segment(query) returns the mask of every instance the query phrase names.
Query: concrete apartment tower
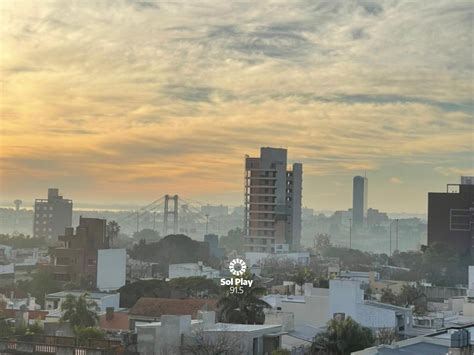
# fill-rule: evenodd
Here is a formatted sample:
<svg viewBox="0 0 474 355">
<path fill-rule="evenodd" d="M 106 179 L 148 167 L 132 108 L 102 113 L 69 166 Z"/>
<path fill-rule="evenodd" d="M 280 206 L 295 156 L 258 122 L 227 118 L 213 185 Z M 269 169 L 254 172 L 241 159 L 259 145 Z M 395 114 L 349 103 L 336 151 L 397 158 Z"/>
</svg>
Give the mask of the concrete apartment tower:
<svg viewBox="0 0 474 355">
<path fill-rule="evenodd" d="M 461 254 L 469 254 L 474 257 L 474 177 L 461 177 L 461 184 L 448 184 L 445 192 L 428 192 L 428 212 L 427 237 L 428 247 L 438 243 L 444 245 L 448 245 Z"/>
<path fill-rule="evenodd" d="M 368 187 L 368 178 L 360 176 L 355 176 L 353 179 L 353 201 L 352 214 L 353 222 L 354 226 L 358 226 L 363 225 L 366 220 L 367 216 Z"/>
<path fill-rule="evenodd" d="M 55 280 L 59 282 L 87 283 L 87 285 L 92 287 L 96 285 L 98 251 L 102 249 L 109 249 L 109 241 L 106 234 L 106 219 L 84 218 L 81 216 L 75 232 L 73 227 L 66 228 L 58 239 L 62 246 L 51 250 L 51 272 Z"/>
<path fill-rule="evenodd" d="M 244 233 L 246 246 L 246 250 L 252 252 L 284 252 L 290 250 L 298 250 L 300 244 L 301 232 L 302 175 L 302 164 L 294 163 L 291 170 L 287 169 L 287 149 L 263 147 L 259 157 L 252 157 L 246 156 L 245 163 Z"/>
<path fill-rule="evenodd" d="M 72 200 L 66 199 L 59 195 L 59 190 L 56 188 L 48 188 L 48 199 L 35 199 L 34 214 L 33 237 L 43 237 L 49 239 L 55 239 L 59 236 L 64 234 L 66 228 L 72 226 L 72 211 L 73 205 Z"/>
</svg>

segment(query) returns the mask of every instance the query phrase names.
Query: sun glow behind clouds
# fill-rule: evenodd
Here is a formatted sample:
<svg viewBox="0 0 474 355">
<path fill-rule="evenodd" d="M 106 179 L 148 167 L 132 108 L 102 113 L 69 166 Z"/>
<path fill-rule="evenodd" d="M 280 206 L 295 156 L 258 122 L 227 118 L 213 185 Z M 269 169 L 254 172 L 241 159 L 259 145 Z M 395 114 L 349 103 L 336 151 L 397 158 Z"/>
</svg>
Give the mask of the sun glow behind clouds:
<svg viewBox="0 0 474 355">
<path fill-rule="evenodd" d="M 243 154 L 255 154 L 261 145 L 288 147 L 290 157 L 305 163 L 305 203 L 321 208 L 346 208 L 348 199 L 329 195 L 318 187 L 319 182 L 339 183 L 365 171 L 374 176 L 386 169 L 388 176 L 379 180 L 382 185 L 395 175 L 400 179 L 380 199 L 408 188 L 421 178 L 437 190 L 441 181 L 458 179 L 455 172 L 472 172 L 473 131 L 472 102 L 472 2 L 327 2 L 301 1 L 291 2 L 144 2 L 126 1 L 68 2 L 1 1 L 1 72 L 2 82 L 1 190 L 6 198 L 43 194 L 44 187 L 56 184 L 81 200 L 126 201 L 146 201 L 151 196 L 171 192 L 197 196 L 225 195 L 226 202 L 241 202 Z M 425 190 L 415 204 L 422 210 Z M 393 199 L 394 209 L 404 204 Z"/>
</svg>

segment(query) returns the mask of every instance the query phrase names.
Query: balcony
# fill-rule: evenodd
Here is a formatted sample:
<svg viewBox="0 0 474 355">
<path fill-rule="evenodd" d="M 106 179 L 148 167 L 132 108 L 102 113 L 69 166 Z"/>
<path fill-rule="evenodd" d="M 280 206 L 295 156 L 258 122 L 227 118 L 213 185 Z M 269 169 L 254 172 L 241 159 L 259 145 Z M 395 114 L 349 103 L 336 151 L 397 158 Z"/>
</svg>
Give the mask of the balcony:
<svg viewBox="0 0 474 355">
<path fill-rule="evenodd" d="M 51 354 L 74 355 L 110 355 L 123 352 L 123 347 L 119 341 L 105 340 L 86 340 L 87 346 L 79 345 L 76 339 L 72 337 L 65 337 L 38 335 L 27 335 L 0 339 L 0 354 Z"/>
</svg>

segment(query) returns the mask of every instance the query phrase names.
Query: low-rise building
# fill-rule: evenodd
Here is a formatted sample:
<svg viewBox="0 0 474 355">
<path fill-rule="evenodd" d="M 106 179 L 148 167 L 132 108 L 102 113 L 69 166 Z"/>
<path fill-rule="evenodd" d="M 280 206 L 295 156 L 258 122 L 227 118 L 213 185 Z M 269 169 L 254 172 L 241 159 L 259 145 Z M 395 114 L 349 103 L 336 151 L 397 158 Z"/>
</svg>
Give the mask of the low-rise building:
<svg viewBox="0 0 474 355">
<path fill-rule="evenodd" d="M 217 300 L 213 299 L 175 299 L 155 298 L 141 297 L 129 311 L 130 329 L 135 330 L 137 325 L 150 323 L 160 321 L 163 315 L 174 315 L 178 316 L 185 315 L 190 315 L 194 319 L 197 317 L 198 311 L 213 311 L 217 310 Z"/>
<path fill-rule="evenodd" d="M 114 310 L 119 309 L 120 299 L 120 293 L 115 293 L 89 292 L 91 293 L 87 293 L 87 299 L 96 304 L 96 309 L 97 313 L 105 312 L 108 307 L 112 307 Z M 45 299 L 45 306 L 46 310 L 55 310 L 60 309 L 62 304 L 69 294 L 75 297 L 79 297 L 84 294 L 84 291 L 62 291 L 60 292 L 52 293 L 47 295 Z"/>
<path fill-rule="evenodd" d="M 195 277 L 193 276 L 203 277 L 211 279 L 216 279 L 220 277 L 220 272 L 210 267 L 205 265 L 201 261 L 197 263 L 192 263 L 170 264 L 169 267 L 169 279 L 179 278 L 184 277 Z"/>
<path fill-rule="evenodd" d="M 310 256 L 309 252 L 282 252 L 276 253 L 254 252 L 245 252 L 245 260 L 247 264 L 252 265 L 263 264 L 267 258 L 275 258 L 279 260 L 287 260 L 296 264 L 305 266 L 309 264 L 310 260 Z"/>
<path fill-rule="evenodd" d="M 411 309 L 372 301 L 368 301 L 364 299 L 364 292 L 361 281 L 356 280 L 335 279 L 330 281 L 329 297 L 330 301 L 330 314 L 331 318 L 337 315 L 349 316 L 362 325 L 375 330 L 382 328 L 394 328 L 397 332 L 402 334 L 413 327 L 413 313 Z"/>
<path fill-rule="evenodd" d="M 143 355 L 165 354 L 170 355 L 189 353 L 204 343 L 209 353 L 237 354 L 248 355 L 259 355 L 268 354 L 281 347 L 281 337 L 283 333 L 280 325 L 256 325 L 215 323 L 215 312 L 199 312 L 198 319 L 192 320 L 191 315 L 163 315 L 161 322 L 157 322 L 137 326 L 138 340 L 138 352 Z"/>
<path fill-rule="evenodd" d="M 65 233 L 58 238 L 62 245 L 51 250 L 52 263 L 50 268 L 56 281 L 64 283 L 69 282 L 78 283 L 87 282 L 90 288 L 96 287 L 97 275 L 97 271 L 98 249 L 109 249 L 109 242 L 106 233 L 106 219 L 86 218 L 80 217 L 79 224 L 74 234 L 74 229 L 71 227 L 66 228 Z"/>
<path fill-rule="evenodd" d="M 463 327 L 456 327 L 448 328 L 432 333 L 396 342 L 390 345 L 380 345 L 352 353 L 352 355 L 447 355 L 470 355 L 474 354 L 474 347 L 471 345 L 474 341 L 474 324 Z"/>
<path fill-rule="evenodd" d="M 335 317 L 351 317 L 357 322 L 376 331 L 381 328 L 395 328 L 401 335 L 413 328 L 413 316 L 411 308 L 405 308 L 367 300 L 364 299 L 364 286 L 361 281 L 349 279 L 335 279 L 330 281 L 330 289 L 314 288 L 311 283 L 304 286 L 304 294 L 300 296 L 268 295 L 262 298 L 272 307 L 271 312 L 290 313 L 294 315 L 294 326 L 309 325 L 316 327 L 323 327 L 331 319 Z M 274 323 L 275 314 L 270 313 L 271 318 Z M 286 324 L 283 318 L 280 324 Z"/>
</svg>

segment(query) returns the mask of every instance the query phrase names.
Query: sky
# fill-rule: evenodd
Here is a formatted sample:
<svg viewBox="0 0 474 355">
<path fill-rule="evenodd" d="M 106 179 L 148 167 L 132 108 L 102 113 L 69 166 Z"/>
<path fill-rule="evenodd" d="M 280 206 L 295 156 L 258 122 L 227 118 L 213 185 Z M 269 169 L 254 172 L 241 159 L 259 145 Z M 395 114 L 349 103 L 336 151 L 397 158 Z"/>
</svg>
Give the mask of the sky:
<svg viewBox="0 0 474 355">
<path fill-rule="evenodd" d="M 346 209 L 351 206 L 352 176 L 366 174 L 369 179 L 369 206 L 390 212 L 426 212 L 428 191 L 445 191 L 447 183 L 458 183 L 461 175 L 474 175 L 473 81 L 473 1 L 208 1 L 51 1 L 1 0 L 0 5 L 0 78 L 1 82 L 0 165 L 0 200 L 10 202 L 17 197 L 26 201 L 45 197 L 47 187 L 59 187 L 64 196 L 85 204 L 145 204 L 171 192 L 199 201 L 239 205 L 243 202 L 244 154 L 258 155 L 260 146 L 287 147 L 289 161 L 304 163 L 303 205 L 320 210 Z"/>
</svg>

